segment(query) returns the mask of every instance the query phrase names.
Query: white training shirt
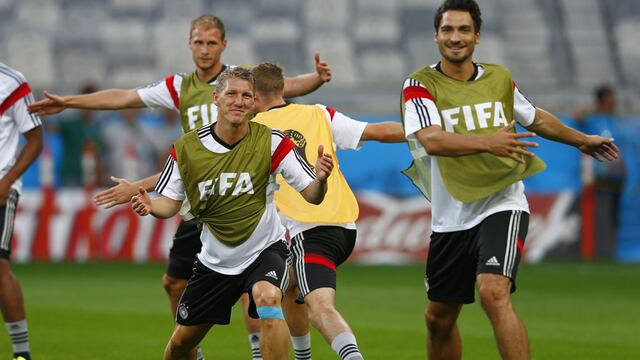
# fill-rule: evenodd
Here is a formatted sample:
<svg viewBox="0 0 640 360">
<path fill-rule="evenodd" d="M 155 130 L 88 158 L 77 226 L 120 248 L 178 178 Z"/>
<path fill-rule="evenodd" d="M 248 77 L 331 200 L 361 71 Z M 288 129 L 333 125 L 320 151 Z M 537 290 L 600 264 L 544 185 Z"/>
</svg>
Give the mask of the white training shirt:
<svg viewBox="0 0 640 360">
<path fill-rule="evenodd" d="M 37 115 L 28 113 L 27 109 L 27 105 L 33 103 L 33 96 L 30 88 L 24 76 L 19 72 L 0 62 L 0 173 L 0 178 L 4 177 L 15 163 L 18 153 L 19 139 L 19 135 L 27 132 L 41 125 L 41 121 Z M 12 183 L 12 188 L 20 193 L 22 186 L 21 178 Z"/>
<path fill-rule="evenodd" d="M 360 146 L 360 140 L 367 124 L 367 122 L 358 121 L 353 119 L 322 104 L 314 105 L 322 108 L 330 125 L 333 139 L 333 144 L 334 150 L 359 150 Z M 282 222 L 288 230 L 291 238 L 302 232 L 320 226 L 335 226 L 350 229 L 357 229 L 354 222 L 343 224 L 303 223 L 290 218 L 280 212 Z M 268 111 L 278 111 L 279 107 Z"/>
<path fill-rule="evenodd" d="M 261 252 L 277 241 L 285 238 L 285 228 L 281 223 L 273 200 L 273 196 L 277 186 L 275 175 L 280 173 L 291 186 L 298 191 L 305 189 L 315 178 L 315 174 L 309 165 L 302 159 L 296 157 L 294 151 L 290 151 L 283 159 L 270 176 L 266 194 L 267 198 L 265 210 L 255 230 L 245 242 L 235 247 L 230 247 L 218 241 L 206 226 L 202 226 L 202 231 L 200 237 L 203 245 L 197 259 L 207 267 L 217 272 L 228 275 L 236 275 L 241 273 L 255 261 Z M 173 200 L 181 201 L 187 199 L 184 187 L 176 161 L 170 155 L 155 191 Z M 211 133 L 211 125 L 200 129 L 202 143 L 209 150 L 216 153 L 226 153 L 231 149 L 219 142 Z M 272 130 L 272 140 L 271 153 L 275 151 L 281 141 L 285 140 L 285 135 L 277 130 Z M 203 129 L 209 129 L 207 134 Z"/>
<path fill-rule="evenodd" d="M 432 230 L 436 232 L 450 232 L 470 229 L 492 214 L 508 210 L 518 210 L 529 212 L 528 203 L 524 194 L 524 184 L 519 181 L 486 198 L 469 203 L 464 203 L 452 197 L 447 190 L 443 182 L 437 163 L 437 157 L 427 156 L 422 157 L 425 164 L 431 168 L 432 183 L 431 194 Z M 407 138 L 415 139 L 415 133 L 423 128 L 433 125 L 443 126 L 440 114 L 433 100 L 427 97 L 417 97 L 405 102 L 405 116 L 404 120 L 405 134 Z M 523 126 L 530 126 L 535 118 L 535 108 L 520 92 L 514 83 L 514 116 L 516 121 Z M 414 79 L 408 78 L 404 83 L 403 89 L 412 86 L 424 87 Z M 474 81 L 484 74 L 484 68 L 478 64 L 478 73 Z"/>
</svg>

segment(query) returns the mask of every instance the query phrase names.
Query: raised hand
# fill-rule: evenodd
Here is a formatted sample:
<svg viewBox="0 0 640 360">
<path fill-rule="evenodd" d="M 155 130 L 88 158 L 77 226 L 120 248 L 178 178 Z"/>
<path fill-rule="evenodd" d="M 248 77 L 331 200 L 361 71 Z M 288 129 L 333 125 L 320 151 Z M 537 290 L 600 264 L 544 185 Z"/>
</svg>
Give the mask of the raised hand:
<svg viewBox="0 0 640 360">
<path fill-rule="evenodd" d="M 620 151 L 614 143 L 614 138 L 606 138 L 596 135 L 587 135 L 587 141 L 583 144 L 577 148 L 584 153 L 591 156 L 595 159 L 599 161 L 603 161 L 605 159 L 609 161 L 612 161 L 619 158 Z"/>
<path fill-rule="evenodd" d="M 143 216 L 149 215 L 151 211 L 151 199 L 148 193 L 143 187 L 138 187 L 138 194 L 133 196 L 131 199 L 132 208 L 138 215 Z"/>
<path fill-rule="evenodd" d="M 329 65 L 324 61 L 321 61 L 319 52 L 315 52 L 314 56 L 315 62 L 316 73 L 317 73 L 319 78 L 324 82 L 328 82 L 331 80 L 332 76 L 331 69 Z"/>
<path fill-rule="evenodd" d="M 508 125 L 501 129 L 495 134 L 487 138 L 487 152 L 498 156 L 510 158 L 520 163 L 525 163 L 524 159 L 516 155 L 519 154 L 532 157 L 536 155 L 535 154 L 525 149 L 525 147 L 538 147 L 538 143 L 527 141 L 522 141 L 519 139 L 536 136 L 536 133 L 530 132 L 514 133 L 512 131 L 515 126 L 515 121 L 513 121 Z"/>
<path fill-rule="evenodd" d="M 126 203 L 130 201 L 132 197 L 138 193 L 137 189 L 128 181 L 124 179 L 111 176 L 111 180 L 118 184 L 95 195 L 94 199 L 95 205 L 102 206 L 106 209 L 110 208 L 114 206 Z"/>
<path fill-rule="evenodd" d="M 323 145 L 318 145 L 318 157 L 315 165 L 316 173 L 316 178 L 320 181 L 326 181 L 330 174 L 334 166 L 333 160 L 330 154 L 324 153 Z"/>
<path fill-rule="evenodd" d="M 58 95 L 50 93 L 45 90 L 43 93 L 46 98 L 28 105 L 27 109 L 30 113 L 34 113 L 39 116 L 49 115 L 58 113 L 66 109 L 64 98 Z"/>
</svg>

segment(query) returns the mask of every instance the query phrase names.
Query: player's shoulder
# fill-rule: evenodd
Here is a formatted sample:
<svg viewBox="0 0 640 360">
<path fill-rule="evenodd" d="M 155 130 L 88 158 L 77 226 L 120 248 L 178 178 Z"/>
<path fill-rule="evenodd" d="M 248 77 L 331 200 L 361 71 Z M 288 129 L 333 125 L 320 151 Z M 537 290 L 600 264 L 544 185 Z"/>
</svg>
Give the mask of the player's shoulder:
<svg viewBox="0 0 640 360">
<path fill-rule="evenodd" d="M 511 71 L 503 65 L 491 63 L 479 63 L 477 64 L 485 69 L 485 71 L 489 70 L 503 73 L 511 75 Z"/>
<path fill-rule="evenodd" d="M 6 82 L 13 83 L 18 85 L 26 82 L 26 79 L 22 73 L 12 68 L 5 64 L 0 62 L 0 78 L 4 84 Z"/>
</svg>

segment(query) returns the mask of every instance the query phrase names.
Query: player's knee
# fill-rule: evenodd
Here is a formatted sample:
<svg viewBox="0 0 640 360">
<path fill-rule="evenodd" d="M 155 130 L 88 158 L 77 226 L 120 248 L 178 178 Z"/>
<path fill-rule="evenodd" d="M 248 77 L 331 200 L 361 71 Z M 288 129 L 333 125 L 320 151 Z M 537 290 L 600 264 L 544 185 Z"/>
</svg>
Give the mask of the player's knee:
<svg viewBox="0 0 640 360">
<path fill-rule="evenodd" d="M 254 297 L 255 301 L 257 307 L 281 307 L 282 293 L 280 289 L 272 285 L 270 286 L 264 286 L 260 288 L 257 292 Z"/>
<path fill-rule="evenodd" d="M 479 287 L 478 292 L 480 300 L 481 305 L 486 312 L 492 312 L 510 306 L 510 293 L 509 289 L 503 286 L 496 284 L 486 284 Z"/>
<path fill-rule="evenodd" d="M 455 324 L 456 318 L 440 312 L 440 313 L 427 309 L 425 312 L 425 323 L 428 330 L 430 334 L 437 335 L 444 335 L 449 334 L 452 330 Z"/>
</svg>

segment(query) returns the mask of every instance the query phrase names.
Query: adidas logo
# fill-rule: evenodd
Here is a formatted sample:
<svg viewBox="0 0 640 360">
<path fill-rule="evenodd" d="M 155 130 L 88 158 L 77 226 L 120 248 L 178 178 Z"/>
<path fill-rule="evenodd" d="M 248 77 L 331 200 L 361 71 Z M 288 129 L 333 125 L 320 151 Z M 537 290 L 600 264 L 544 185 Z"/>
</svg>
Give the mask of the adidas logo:
<svg viewBox="0 0 640 360">
<path fill-rule="evenodd" d="M 276 280 L 278 280 L 278 278 L 276 272 L 273 270 L 265 274 L 265 276 L 270 277 Z"/>
<path fill-rule="evenodd" d="M 495 256 L 493 256 L 484 264 L 487 266 L 500 266 L 500 264 Z"/>
</svg>

